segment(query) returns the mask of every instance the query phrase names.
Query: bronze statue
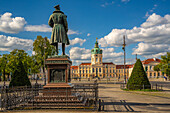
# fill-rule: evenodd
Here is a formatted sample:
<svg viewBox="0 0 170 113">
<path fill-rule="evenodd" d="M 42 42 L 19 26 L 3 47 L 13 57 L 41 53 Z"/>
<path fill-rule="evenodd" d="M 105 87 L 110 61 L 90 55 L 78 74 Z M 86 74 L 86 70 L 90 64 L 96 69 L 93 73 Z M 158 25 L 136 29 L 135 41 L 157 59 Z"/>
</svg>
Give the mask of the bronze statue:
<svg viewBox="0 0 170 113">
<path fill-rule="evenodd" d="M 56 49 L 56 55 L 58 55 L 58 43 L 62 43 L 62 55 L 65 55 L 65 44 L 68 45 L 70 44 L 69 41 L 67 34 L 68 30 L 67 17 L 61 10 L 60 12 L 60 6 L 58 5 L 57 4 L 54 8 L 56 9 L 50 17 L 48 22 L 49 26 L 50 26 L 54 29 L 52 29 L 51 39 L 50 41 L 51 45 L 54 45 Z"/>
</svg>

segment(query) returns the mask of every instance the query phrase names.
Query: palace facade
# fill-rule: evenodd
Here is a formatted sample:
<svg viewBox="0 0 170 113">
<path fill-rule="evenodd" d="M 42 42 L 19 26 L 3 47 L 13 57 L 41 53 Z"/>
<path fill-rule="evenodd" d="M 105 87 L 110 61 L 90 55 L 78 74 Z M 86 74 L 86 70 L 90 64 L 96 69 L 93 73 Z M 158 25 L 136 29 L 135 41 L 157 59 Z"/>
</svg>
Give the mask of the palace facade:
<svg viewBox="0 0 170 113">
<path fill-rule="evenodd" d="M 124 74 L 126 75 L 127 79 L 129 78 L 132 72 L 134 65 L 134 64 L 129 65 L 125 65 L 125 70 L 124 69 L 124 65 L 116 65 L 112 62 L 102 62 L 102 53 L 103 51 L 99 48 L 98 43 L 98 42 L 96 39 L 95 46 L 91 51 L 91 62 L 87 63 L 81 63 L 80 65 L 76 66 L 71 66 L 71 77 L 74 78 L 90 78 L 97 77 L 102 78 L 109 77 L 120 77 L 118 78 L 124 77 Z M 144 69 L 145 70 L 148 77 L 149 78 L 159 78 L 165 76 L 167 76 L 160 71 L 158 72 L 154 71 L 154 66 L 158 65 L 160 63 L 160 59 L 154 58 L 150 58 L 152 59 L 147 59 L 143 61 L 142 62 Z M 125 71 L 125 73 L 123 72 Z"/>
<path fill-rule="evenodd" d="M 116 65 L 114 63 L 110 62 L 102 62 L 102 53 L 103 51 L 99 48 L 98 43 L 98 42 L 96 39 L 95 46 L 91 51 L 91 62 L 87 63 L 82 63 L 78 66 L 72 66 L 71 69 L 71 74 L 72 78 L 77 77 L 85 78 L 96 77 L 104 78 L 107 77 L 115 77 L 116 75 Z"/>
</svg>

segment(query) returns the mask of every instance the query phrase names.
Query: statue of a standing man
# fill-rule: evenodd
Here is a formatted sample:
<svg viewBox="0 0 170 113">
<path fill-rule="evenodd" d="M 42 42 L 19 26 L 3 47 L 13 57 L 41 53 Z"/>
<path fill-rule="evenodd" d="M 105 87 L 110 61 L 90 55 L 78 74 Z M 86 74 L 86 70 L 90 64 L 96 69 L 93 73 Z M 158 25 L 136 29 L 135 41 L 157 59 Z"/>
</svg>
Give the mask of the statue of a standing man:
<svg viewBox="0 0 170 113">
<path fill-rule="evenodd" d="M 51 39 L 50 42 L 52 46 L 53 44 L 56 48 L 56 55 L 58 55 L 58 43 L 62 43 L 62 55 L 65 55 L 65 44 L 68 45 L 70 44 L 69 41 L 67 34 L 68 30 L 67 17 L 61 10 L 60 12 L 60 6 L 58 5 L 57 4 L 54 8 L 56 9 L 50 17 L 48 23 L 50 27 L 51 25 L 52 29 Z"/>
</svg>

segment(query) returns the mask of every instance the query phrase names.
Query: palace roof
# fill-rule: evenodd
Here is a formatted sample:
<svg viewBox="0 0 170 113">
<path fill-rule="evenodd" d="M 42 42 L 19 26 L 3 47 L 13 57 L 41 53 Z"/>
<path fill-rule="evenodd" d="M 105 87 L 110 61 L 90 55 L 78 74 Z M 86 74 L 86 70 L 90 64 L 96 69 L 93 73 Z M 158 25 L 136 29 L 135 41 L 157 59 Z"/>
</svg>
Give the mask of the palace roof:
<svg viewBox="0 0 170 113">
<path fill-rule="evenodd" d="M 155 61 L 157 62 L 161 62 L 161 60 L 157 58 L 153 58 L 151 59 L 147 59 L 141 62 L 144 64 L 148 64 Z"/>
<path fill-rule="evenodd" d="M 110 62 L 106 63 L 108 62 L 104 62 L 103 65 L 107 65 L 105 64 L 110 65 L 116 65 L 114 63 Z"/>
<path fill-rule="evenodd" d="M 124 65 L 116 65 L 116 69 L 124 69 Z M 125 65 L 125 69 L 127 69 L 133 67 L 133 65 Z"/>
<path fill-rule="evenodd" d="M 79 65 L 91 65 L 91 63 L 82 63 Z"/>
<path fill-rule="evenodd" d="M 78 66 L 72 66 L 69 68 L 74 69 L 78 69 Z"/>
</svg>

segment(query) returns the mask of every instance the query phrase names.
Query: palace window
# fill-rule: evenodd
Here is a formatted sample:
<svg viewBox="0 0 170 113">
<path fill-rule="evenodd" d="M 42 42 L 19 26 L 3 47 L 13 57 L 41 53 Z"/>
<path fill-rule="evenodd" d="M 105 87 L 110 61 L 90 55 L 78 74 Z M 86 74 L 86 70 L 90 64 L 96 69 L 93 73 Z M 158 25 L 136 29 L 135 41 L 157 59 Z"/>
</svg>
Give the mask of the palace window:
<svg viewBox="0 0 170 113">
<path fill-rule="evenodd" d="M 93 74 L 94 72 L 94 67 L 93 69 Z"/>
<path fill-rule="evenodd" d="M 81 74 L 81 69 L 80 72 Z"/>
<path fill-rule="evenodd" d="M 152 77 L 152 73 L 150 73 L 150 77 Z"/>
<path fill-rule="evenodd" d="M 152 70 L 152 66 L 150 66 L 150 70 Z"/>
<path fill-rule="evenodd" d="M 154 73 L 154 77 L 156 77 L 156 73 Z"/>
<path fill-rule="evenodd" d="M 101 68 L 99 68 L 99 72 L 101 72 Z"/>
<path fill-rule="evenodd" d="M 159 78 L 160 74 L 158 71 L 158 76 Z"/>
<path fill-rule="evenodd" d="M 96 68 L 96 73 L 98 73 L 98 68 Z"/>
</svg>

